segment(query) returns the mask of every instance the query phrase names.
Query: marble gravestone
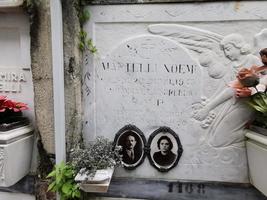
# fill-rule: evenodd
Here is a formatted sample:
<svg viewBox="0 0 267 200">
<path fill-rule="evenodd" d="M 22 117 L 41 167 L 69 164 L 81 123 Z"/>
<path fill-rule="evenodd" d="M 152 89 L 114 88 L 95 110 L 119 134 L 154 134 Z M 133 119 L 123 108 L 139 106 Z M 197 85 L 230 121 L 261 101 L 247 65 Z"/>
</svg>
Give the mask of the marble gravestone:
<svg viewBox="0 0 267 200">
<path fill-rule="evenodd" d="M 31 66 L 30 47 L 29 24 L 27 17 L 20 13 L 12 13 L 2 12 L 0 16 L 0 44 L 1 48 L 0 61 L 0 95 L 7 96 L 8 99 L 10 99 L 28 104 L 30 110 L 24 111 L 25 115 L 29 117 L 32 120 L 34 120 L 33 92 L 33 88 Z"/>
<path fill-rule="evenodd" d="M 235 99 L 227 84 L 234 79 L 238 69 L 260 63 L 257 52 L 261 48 L 267 46 L 266 13 L 263 8 L 267 6 L 267 2 L 221 2 L 193 4 L 187 3 L 181 4 L 139 5 L 98 6 L 88 7 L 93 16 L 85 28 L 99 50 L 95 56 L 89 54 L 85 56 L 84 65 L 83 94 L 84 98 L 84 137 L 86 141 L 91 141 L 96 135 L 102 135 L 113 140 L 119 129 L 128 124 L 132 124 L 138 127 L 145 135 L 147 139 L 158 128 L 164 126 L 170 127 L 179 137 L 184 150 L 177 166 L 165 173 L 159 172 L 150 165 L 147 158 L 136 170 L 118 169 L 115 173 L 115 177 L 124 177 L 199 180 L 248 183 L 248 172 L 243 129 L 245 124 L 252 114 L 243 102 Z"/>
<path fill-rule="evenodd" d="M 9 99 L 18 102 L 22 102 L 28 104 L 29 110 L 23 111 L 23 115 L 28 117 L 32 123 L 34 121 L 33 88 L 31 68 L 30 45 L 30 38 L 29 31 L 30 24 L 27 17 L 24 13 L 18 11 L 14 12 L 9 12 L 3 9 L 0 13 L 0 45 L 1 49 L 0 58 L 0 95 L 5 96 Z M 8 187 L 16 183 L 29 173 L 31 165 L 34 138 L 33 133 L 33 125 L 28 125 L 8 130 L 1 130 L 0 135 L 0 187 Z"/>
</svg>

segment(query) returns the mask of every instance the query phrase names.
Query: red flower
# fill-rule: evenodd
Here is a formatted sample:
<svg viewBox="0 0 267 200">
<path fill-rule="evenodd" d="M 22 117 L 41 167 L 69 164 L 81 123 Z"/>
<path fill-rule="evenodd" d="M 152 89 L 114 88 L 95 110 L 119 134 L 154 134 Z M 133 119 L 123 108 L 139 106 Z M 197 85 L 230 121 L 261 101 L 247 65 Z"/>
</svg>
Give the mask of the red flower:
<svg viewBox="0 0 267 200">
<path fill-rule="evenodd" d="M 5 101 L 6 100 L 6 96 L 1 96 L 0 94 L 0 101 Z"/>
<path fill-rule="evenodd" d="M 6 110 L 4 106 L 4 102 L 6 101 L 6 96 L 0 96 L 0 112 L 4 112 Z"/>
<path fill-rule="evenodd" d="M 27 107 L 27 104 L 20 102 L 12 102 L 15 103 L 15 107 L 12 109 L 16 112 L 20 112 L 19 111 L 30 109 Z"/>
<path fill-rule="evenodd" d="M 21 102 L 17 102 L 10 100 L 8 100 L 2 96 L 0 96 L 0 112 L 3 112 L 8 109 L 9 110 L 13 111 L 14 112 L 19 112 L 23 110 L 27 110 L 28 109 L 27 104 L 25 104 Z"/>
</svg>

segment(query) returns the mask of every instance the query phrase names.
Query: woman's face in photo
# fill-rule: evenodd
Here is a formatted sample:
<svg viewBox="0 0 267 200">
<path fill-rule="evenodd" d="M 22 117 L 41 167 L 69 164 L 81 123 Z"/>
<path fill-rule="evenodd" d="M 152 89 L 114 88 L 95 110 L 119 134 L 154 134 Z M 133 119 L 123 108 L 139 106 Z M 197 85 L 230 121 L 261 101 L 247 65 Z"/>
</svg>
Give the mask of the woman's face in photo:
<svg viewBox="0 0 267 200">
<path fill-rule="evenodd" d="M 168 141 L 169 140 L 163 139 L 160 141 L 160 151 L 163 153 L 167 153 L 169 151 L 170 145 Z"/>
</svg>

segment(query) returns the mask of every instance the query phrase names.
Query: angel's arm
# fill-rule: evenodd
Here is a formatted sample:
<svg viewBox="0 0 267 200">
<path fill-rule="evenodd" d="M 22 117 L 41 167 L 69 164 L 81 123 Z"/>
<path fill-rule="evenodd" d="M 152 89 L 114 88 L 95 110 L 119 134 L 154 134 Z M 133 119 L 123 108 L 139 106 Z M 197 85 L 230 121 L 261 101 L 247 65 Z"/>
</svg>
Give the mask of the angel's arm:
<svg viewBox="0 0 267 200">
<path fill-rule="evenodd" d="M 235 95 L 235 90 L 233 88 L 229 87 L 227 87 L 206 105 L 207 106 L 209 110 L 213 110 L 213 109 L 227 100 L 231 98 Z"/>
<path fill-rule="evenodd" d="M 205 119 L 208 116 L 209 112 L 227 100 L 233 97 L 235 93 L 235 90 L 233 88 L 229 87 L 227 87 L 213 99 L 200 110 L 192 116 L 196 119 L 201 121 Z"/>
</svg>

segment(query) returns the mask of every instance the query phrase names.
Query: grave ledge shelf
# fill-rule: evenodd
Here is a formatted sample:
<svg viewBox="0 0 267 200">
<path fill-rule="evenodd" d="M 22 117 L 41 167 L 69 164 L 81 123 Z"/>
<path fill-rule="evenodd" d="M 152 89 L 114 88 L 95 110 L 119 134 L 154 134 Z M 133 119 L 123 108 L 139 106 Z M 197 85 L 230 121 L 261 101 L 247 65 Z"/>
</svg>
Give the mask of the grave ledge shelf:
<svg viewBox="0 0 267 200">
<path fill-rule="evenodd" d="M 0 192 L 20 193 L 29 194 L 35 194 L 35 185 L 36 181 L 35 180 L 36 176 L 32 175 L 28 175 L 26 176 L 14 185 L 13 185 L 9 187 L 0 187 Z"/>
<path fill-rule="evenodd" d="M 97 5 L 103 5 L 120 4 L 147 4 L 164 3 L 190 3 L 211 2 L 209 3 L 216 2 L 223 2 L 219 0 L 141 0 L 143 1 L 137 0 L 94 0 L 88 4 Z M 225 0 L 225 2 L 229 1 L 230 2 L 232 0 Z M 252 0 L 247 0 L 250 1 L 254 1 Z"/>
<path fill-rule="evenodd" d="M 246 193 L 246 197 L 250 200 L 267 200 L 267 197 L 265 197 L 256 189 L 249 183 L 232 183 L 224 182 L 202 181 L 193 181 L 179 180 L 175 181 L 161 180 L 132 179 L 124 178 L 112 178 L 110 186 L 107 193 L 86 193 L 84 197 L 107 197 L 116 198 L 116 199 L 125 197 L 130 198 L 140 199 L 175 200 L 180 199 L 210 200 L 219 199 L 217 200 L 232 199 L 238 199 Z"/>
<path fill-rule="evenodd" d="M 108 190 L 112 177 L 114 170 L 114 168 L 110 168 L 112 169 L 98 170 L 99 172 L 102 171 L 101 173 L 105 172 L 105 177 L 109 177 L 104 179 L 102 180 L 104 181 L 94 181 L 91 183 L 79 183 L 81 190 L 88 193 L 106 193 Z M 101 178 L 100 176 L 99 178 Z M 97 172 L 96 173 L 97 175 Z"/>
<path fill-rule="evenodd" d="M 256 132 L 255 131 L 247 130 L 246 132 L 246 136 L 248 139 L 246 142 L 246 144 L 248 160 L 250 179 L 251 184 L 253 185 L 266 196 L 267 196 L 267 181 L 266 183 L 267 177 L 267 173 L 266 168 L 267 162 L 266 158 L 267 154 L 267 136 Z"/>
</svg>

